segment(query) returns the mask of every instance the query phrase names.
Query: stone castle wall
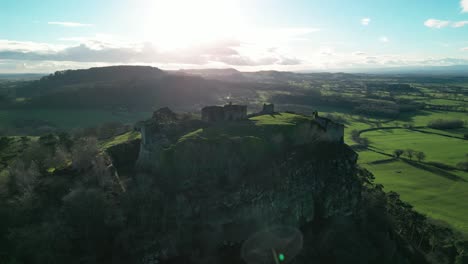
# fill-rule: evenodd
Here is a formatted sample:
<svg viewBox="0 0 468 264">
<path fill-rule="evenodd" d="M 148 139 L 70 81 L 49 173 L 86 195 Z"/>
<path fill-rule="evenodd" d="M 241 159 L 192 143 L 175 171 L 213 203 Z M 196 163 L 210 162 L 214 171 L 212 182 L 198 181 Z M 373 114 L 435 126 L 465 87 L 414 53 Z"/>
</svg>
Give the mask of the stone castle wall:
<svg viewBox="0 0 468 264">
<path fill-rule="evenodd" d="M 237 105 L 229 104 L 224 106 L 212 106 L 204 107 L 201 112 L 202 112 L 202 120 L 206 122 L 234 121 L 244 120 L 247 119 L 247 106 L 243 105 Z"/>
</svg>

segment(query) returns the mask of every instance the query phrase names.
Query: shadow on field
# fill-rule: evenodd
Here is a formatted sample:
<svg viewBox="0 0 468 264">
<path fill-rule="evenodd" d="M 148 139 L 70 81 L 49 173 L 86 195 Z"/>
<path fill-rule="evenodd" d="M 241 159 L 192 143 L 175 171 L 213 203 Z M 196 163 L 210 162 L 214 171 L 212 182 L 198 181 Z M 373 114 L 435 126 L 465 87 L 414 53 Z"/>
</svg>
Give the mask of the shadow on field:
<svg viewBox="0 0 468 264">
<path fill-rule="evenodd" d="M 393 162 L 397 161 L 396 160 L 395 158 L 391 158 L 389 159 L 385 159 L 373 161 L 368 163 L 368 164 L 375 165 L 381 164 L 385 164 Z"/>
<path fill-rule="evenodd" d="M 408 113 L 404 113 L 399 115 L 398 121 L 405 122 L 414 122 L 414 117 L 419 116 L 428 116 L 432 114 L 428 111 L 424 111 L 419 110 L 419 111 Z M 440 111 L 431 111 L 434 112 L 442 112 Z"/>
<path fill-rule="evenodd" d="M 446 171 L 442 169 L 435 167 L 426 165 L 422 163 L 417 162 L 406 159 L 400 159 L 404 162 L 414 167 L 431 172 L 435 174 L 446 178 L 455 181 L 461 181 L 466 182 L 466 180 L 452 173 Z"/>
<path fill-rule="evenodd" d="M 439 168 L 434 166 L 441 166 L 437 164 L 431 165 L 421 163 L 404 158 L 400 158 L 401 161 L 406 163 L 412 166 L 435 174 L 454 181 L 461 181 L 466 182 L 466 180 L 457 175 L 454 174 L 449 172 L 444 169 Z M 379 151 L 374 148 L 368 146 L 367 150 L 389 157 L 389 159 L 384 159 L 371 162 L 369 164 L 377 165 L 378 164 L 384 164 L 393 162 L 398 160 L 394 157 L 394 156 L 384 152 Z M 451 166 L 450 169 L 452 169 Z"/>
</svg>

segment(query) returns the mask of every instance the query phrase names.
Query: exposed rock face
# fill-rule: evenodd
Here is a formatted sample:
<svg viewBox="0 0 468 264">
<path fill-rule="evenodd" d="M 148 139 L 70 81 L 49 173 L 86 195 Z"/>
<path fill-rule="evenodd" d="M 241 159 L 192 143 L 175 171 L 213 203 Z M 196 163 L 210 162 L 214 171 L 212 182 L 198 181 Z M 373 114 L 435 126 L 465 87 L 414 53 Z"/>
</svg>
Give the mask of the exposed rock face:
<svg viewBox="0 0 468 264">
<path fill-rule="evenodd" d="M 112 159 L 113 164 L 117 166 L 119 170 L 134 169 L 134 167 L 139 155 L 140 149 L 141 139 L 136 139 L 131 141 L 116 145 L 111 147 L 106 150 L 109 155 Z"/>
<path fill-rule="evenodd" d="M 238 146 L 247 142 L 226 142 L 222 144 L 204 142 L 194 145 L 187 144 L 183 146 L 183 152 L 174 156 L 177 164 L 162 172 L 156 185 L 165 187 L 160 189 L 168 199 L 164 216 L 175 221 L 174 227 L 165 229 L 167 240 L 161 242 L 172 247 L 165 247 L 166 251 L 175 254 L 188 254 L 195 249 L 212 257 L 216 248 L 225 243 L 240 243 L 257 231 L 273 225 L 285 225 L 298 228 L 306 223 L 318 218 L 327 218 L 337 216 L 351 216 L 357 209 L 360 197 L 361 185 L 354 174 L 357 155 L 345 145 L 333 145 L 321 146 L 332 150 L 329 155 L 312 152 L 304 148 L 289 152 L 284 156 L 269 157 L 256 164 L 250 164 L 239 151 Z M 231 161 L 227 163 L 211 159 L 215 153 Z M 191 241 L 198 241 L 195 246 Z"/>
</svg>

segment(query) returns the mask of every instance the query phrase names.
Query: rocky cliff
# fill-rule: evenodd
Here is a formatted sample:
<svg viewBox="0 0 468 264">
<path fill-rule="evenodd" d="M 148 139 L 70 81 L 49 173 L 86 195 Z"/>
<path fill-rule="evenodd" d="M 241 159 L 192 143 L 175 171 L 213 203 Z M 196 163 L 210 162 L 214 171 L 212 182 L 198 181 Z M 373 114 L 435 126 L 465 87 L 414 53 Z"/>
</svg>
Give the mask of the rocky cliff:
<svg viewBox="0 0 468 264">
<path fill-rule="evenodd" d="M 317 142 L 310 129 L 305 128 L 303 120 L 297 124 L 286 123 L 286 127 L 278 127 L 278 123 L 253 127 L 263 133 L 252 133 L 251 124 L 224 124 L 222 128 L 200 129 L 184 135 L 189 130 L 197 129 L 201 124 L 179 125 L 177 119 L 169 118 L 164 122 L 160 122 L 155 126 L 145 126 L 142 131 L 143 138 L 139 161 L 142 164 L 152 164 L 155 193 L 159 195 L 160 209 L 158 223 L 159 233 L 153 257 L 159 261 L 170 260 L 174 263 L 279 263 L 279 257 L 271 256 L 271 250 L 276 251 L 292 252 L 292 239 L 282 238 L 272 239 L 270 235 L 254 235 L 263 230 L 277 226 L 287 227 L 281 230 L 297 230 L 304 237 L 302 250 L 297 250 L 299 244 L 294 241 L 294 256 L 288 256 L 288 261 L 294 259 L 295 263 L 347 263 L 351 260 L 361 263 L 373 263 L 380 262 L 394 263 L 425 262 L 416 252 L 408 254 L 408 249 L 403 248 L 386 220 L 380 219 L 368 229 L 361 224 L 371 221 L 368 212 L 369 203 L 362 196 L 365 191 L 363 173 L 356 165 L 357 154 L 345 144 L 322 141 Z M 247 247 L 256 257 L 254 262 L 240 251 Z M 150 127 L 154 136 L 149 140 L 144 138 Z M 168 111 L 166 116 L 173 116 Z"/>
</svg>

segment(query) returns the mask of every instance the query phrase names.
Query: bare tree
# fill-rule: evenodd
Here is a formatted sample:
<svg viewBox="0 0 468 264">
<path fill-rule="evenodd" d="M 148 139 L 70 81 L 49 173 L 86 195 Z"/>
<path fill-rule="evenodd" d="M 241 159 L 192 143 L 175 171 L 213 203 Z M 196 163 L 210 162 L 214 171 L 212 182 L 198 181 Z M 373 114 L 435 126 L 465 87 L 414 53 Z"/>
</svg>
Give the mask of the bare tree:
<svg viewBox="0 0 468 264">
<path fill-rule="evenodd" d="M 99 151 L 98 148 L 98 143 L 96 138 L 82 138 L 75 144 L 72 150 L 72 167 L 78 170 L 82 170 L 90 168 L 93 164 L 92 163 Z"/>
</svg>

